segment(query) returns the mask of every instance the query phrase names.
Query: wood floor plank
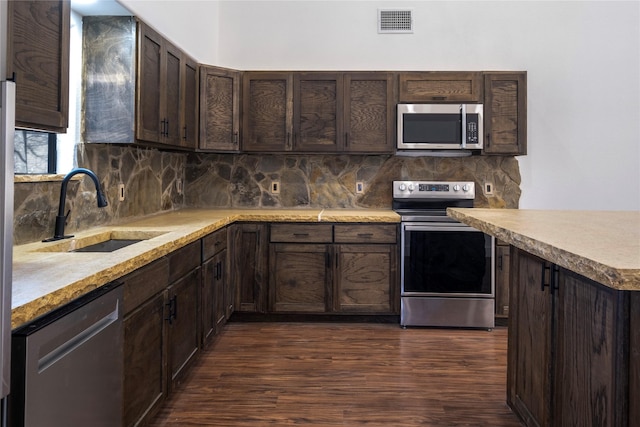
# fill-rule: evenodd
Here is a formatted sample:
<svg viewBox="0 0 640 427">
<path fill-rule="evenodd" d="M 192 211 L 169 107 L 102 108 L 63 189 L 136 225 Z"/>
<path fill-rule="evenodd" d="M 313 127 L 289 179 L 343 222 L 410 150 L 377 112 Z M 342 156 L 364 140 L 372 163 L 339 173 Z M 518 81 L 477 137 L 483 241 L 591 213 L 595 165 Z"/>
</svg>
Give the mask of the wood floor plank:
<svg viewBox="0 0 640 427">
<path fill-rule="evenodd" d="M 171 396 L 152 423 L 152 427 L 179 426 L 278 426 L 301 425 L 333 427 L 338 426 L 380 426 L 388 427 L 435 426 L 522 426 L 506 404 L 506 353 L 507 329 L 499 326 L 492 331 L 418 328 L 401 329 L 398 325 L 359 323 L 246 323 L 231 322 L 202 356 L 176 392 Z"/>
</svg>

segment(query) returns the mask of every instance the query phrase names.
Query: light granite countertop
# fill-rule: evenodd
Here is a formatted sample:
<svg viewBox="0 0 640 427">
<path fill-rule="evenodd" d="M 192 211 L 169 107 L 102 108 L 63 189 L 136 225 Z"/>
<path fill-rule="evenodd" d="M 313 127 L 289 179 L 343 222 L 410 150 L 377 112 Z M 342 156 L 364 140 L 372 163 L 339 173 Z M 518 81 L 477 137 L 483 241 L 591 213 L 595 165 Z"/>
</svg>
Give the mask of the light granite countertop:
<svg viewBox="0 0 640 427">
<path fill-rule="evenodd" d="M 528 252 L 617 290 L 640 291 L 640 211 L 585 211 L 455 208 L 449 208 L 447 212 L 449 216 Z"/>
<path fill-rule="evenodd" d="M 100 227 L 77 233 L 74 238 L 48 243 L 37 242 L 13 247 L 12 327 L 15 328 L 72 300 L 96 288 L 115 280 L 212 232 L 236 221 L 274 222 L 400 222 L 399 216 L 391 210 L 317 209 L 240 209 L 218 210 L 190 209 L 155 215 L 116 225 Z M 76 245 L 79 241 L 98 242 L 107 234 L 129 238 L 147 238 L 136 244 L 108 253 L 72 252 L 51 250 L 62 245 Z"/>
</svg>

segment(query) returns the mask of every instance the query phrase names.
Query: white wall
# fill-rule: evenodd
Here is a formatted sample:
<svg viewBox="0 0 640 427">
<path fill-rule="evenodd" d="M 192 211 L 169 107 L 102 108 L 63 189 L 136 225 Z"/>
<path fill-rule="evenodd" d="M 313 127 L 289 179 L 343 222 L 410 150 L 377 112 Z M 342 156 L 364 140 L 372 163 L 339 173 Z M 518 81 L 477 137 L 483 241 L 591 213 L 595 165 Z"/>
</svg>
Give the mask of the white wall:
<svg viewBox="0 0 640 427">
<path fill-rule="evenodd" d="M 640 1 L 401 1 L 300 1 L 169 1 L 161 2 L 121 0 L 129 7 L 182 47 L 195 55 L 200 62 L 240 69 L 347 70 L 521 70 L 528 71 L 528 155 L 519 158 L 522 176 L 521 208 L 640 210 Z M 376 29 L 377 9 L 381 7 L 409 7 L 414 9 L 415 32 L 408 35 L 378 35 Z M 204 17 L 216 15 L 219 21 L 207 21 L 218 28 L 197 29 Z"/>
</svg>

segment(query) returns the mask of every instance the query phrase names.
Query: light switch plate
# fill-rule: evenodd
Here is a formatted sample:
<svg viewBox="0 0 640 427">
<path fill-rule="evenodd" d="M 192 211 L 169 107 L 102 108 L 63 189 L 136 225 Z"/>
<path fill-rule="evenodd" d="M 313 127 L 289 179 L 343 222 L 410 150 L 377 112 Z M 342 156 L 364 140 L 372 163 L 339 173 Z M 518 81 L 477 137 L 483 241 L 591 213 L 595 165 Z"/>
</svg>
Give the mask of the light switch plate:
<svg viewBox="0 0 640 427">
<path fill-rule="evenodd" d="M 489 182 L 485 182 L 484 185 L 484 194 L 487 195 L 493 195 L 494 187 L 493 189 L 493 184 Z"/>
<path fill-rule="evenodd" d="M 279 194 L 280 192 L 280 182 L 278 181 L 272 181 L 271 184 L 271 193 L 274 194 Z"/>
<path fill-rule="evenodd" d="M 356 193 L 359 194 L 363 194 L 364 192 L 364 183 L 360 181 L 356 182 Z"/>
</svg>

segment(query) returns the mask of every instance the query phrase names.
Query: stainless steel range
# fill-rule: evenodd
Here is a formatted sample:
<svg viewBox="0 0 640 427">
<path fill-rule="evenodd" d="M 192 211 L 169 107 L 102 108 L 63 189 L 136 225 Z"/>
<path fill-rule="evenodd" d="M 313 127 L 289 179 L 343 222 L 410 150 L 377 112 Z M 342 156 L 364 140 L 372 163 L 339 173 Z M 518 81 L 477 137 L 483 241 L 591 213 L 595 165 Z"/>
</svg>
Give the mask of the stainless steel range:
<svg viewBox="0 0 640 427">
<path fill-rule="evenodd" d="M 495 293 L 495 271 L 494 266 L 495 238 L 446 216 L 446 207 L 473 207 L 475 192 L 475 182 L 421 181 L 393 181 L 393 208 L 401 217 L 401 326 L 465 327 L 490 329 L 494 327 Z"/>
</svg>

